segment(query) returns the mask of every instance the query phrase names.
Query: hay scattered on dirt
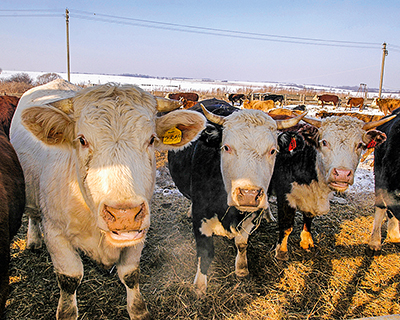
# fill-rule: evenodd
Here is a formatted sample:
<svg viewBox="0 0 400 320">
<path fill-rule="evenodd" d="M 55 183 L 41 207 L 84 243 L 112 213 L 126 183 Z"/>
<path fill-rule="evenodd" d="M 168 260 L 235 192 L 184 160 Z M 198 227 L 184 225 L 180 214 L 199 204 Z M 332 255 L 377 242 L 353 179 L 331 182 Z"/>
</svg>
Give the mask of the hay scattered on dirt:
<svg viewBox="0 0 400 320">
<path fill-rule="evenodd" d="M 154 319 L 218 319 L 237 320 L 270 319 L 347 319 L 400 313 L 400 261 L 399 248 L 393 244 L 385 243 L 381 252 L 372 256 L 366 246 L 373 219 L 373 194 L 369 192 L 357 195 L 340 195 L 343 204 L 333 203 L 329 214 L 315 219 L 313 236 L 316 247 L 310 252 L 306 252 L 299 247 L 301 223 L 300 214 L 296 219 L 296 226 L 289 240 L 290 258 L 288 262 L 277 261 L 272 250 L 277 239 L 276 223 L 262 222 L 258 230 L 250 237 L 248 252 L 250 276 L 239 280 L 234 273 L 234 263 L 236 251 L 233 241 L 215 236 L 215 250 L 216 256 L 209 272 L 209 285 L 207 295 L 201 299 L 197 299 L 192 289 L 192 284 L 196 270 L 196 254 L 191 222 L 186 213 L 190 205 L 189 201 L 177 192 L 166 168 L 165 153 L 158 157 L 157 189 L 152 202 L 152 225 L 148 235 L 141 263 L 141 290 Z M 6 318 L 11 320 L 30 319 L 54 319 L 59 295 L 59 291 L 50 259 L 45 248 L 35 253 L 25 249 L 25 240 L 27 222 L 25 218 L 22 228 L 12 244 L 11 275 L 11 290 L 6 311 Z M 114 269 L 111 273 L 100 268 L 88 258 L 84 258 L 85 275 L 78 292 L 79 319 L 129 319 L 125 306 L 126 302 L 125 291 Z M 276 207 L 273 202 L 272 209 L 276 216 Z"/>
</svg>

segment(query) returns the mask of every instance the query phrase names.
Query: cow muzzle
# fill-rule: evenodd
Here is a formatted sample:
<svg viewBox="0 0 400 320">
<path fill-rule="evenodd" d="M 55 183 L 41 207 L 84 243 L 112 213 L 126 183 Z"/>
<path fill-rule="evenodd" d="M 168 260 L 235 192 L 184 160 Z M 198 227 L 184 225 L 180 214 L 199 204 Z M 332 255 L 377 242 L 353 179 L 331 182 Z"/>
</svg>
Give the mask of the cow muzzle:
<svg viewBox="0 0 400 320">
<path fill-rule="evenodd" d="M 353 184 L 354 178 L 354 174 L 352 170 L 333 168 L 330 175 L 329 184 L 330 188 L 334 190 L 339 192 L 343 192 L 347 189 L 349 185 Z"/>
<path fill-rule="evenodd" d="M 107 225 L 109 231 L 106 233 L 112 241 L 123 242 L 135 242 L 143 239 L 146 233 L 147 228 L 144 227 L 143 223 L 149 214 L 147 204 L 143 203 L 135 207 L 123 207 L 117 208 L 106 205 L 104 205 L 102 210 L 103 218 Z"/>
<path fill-rule="evenodd" d="M 247 211 L 251 211 L 258 210 L 261 204 L 262 204 L 265 197 L 265 193 L 263 189 L 261 188 L 241 188 L 239 187 L 235 189 L 234 196 L 237 203 L 240 209 L 240 210 Z"/>
</svg>

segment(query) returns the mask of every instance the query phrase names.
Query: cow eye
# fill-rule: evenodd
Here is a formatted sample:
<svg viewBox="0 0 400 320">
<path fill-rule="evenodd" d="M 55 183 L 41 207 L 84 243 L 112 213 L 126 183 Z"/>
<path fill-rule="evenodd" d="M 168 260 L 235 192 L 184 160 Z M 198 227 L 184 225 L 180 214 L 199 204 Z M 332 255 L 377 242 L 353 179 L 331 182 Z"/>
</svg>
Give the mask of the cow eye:
<svg viewBox="0 0 400 320">
<path fill-rule="evenodd" d="M 270 153 L 270 155 L 272 155 L 276 154 L 277 150 L 276 148 L 271 148 Z"/>
<path fill-rule="evenodd" d="M 154 144 L 155 140 L 155 136 L 153 135 L 150 139 L 149 144 L 150 146 Z"/>
<path fill-rule="evenodd" d="M 87 147 L 88 146 L 88 142 L 87 141 L 83 135 L 79 135 L 81 136 L 78 136 L 78 139 L 80 143 L 83 147 Z"/>
<path fill-rule="evenodd" d="M 322 140 L 321 141 L 322 146 L 327 147 L 328 146 L 328 142 L 324 139 Z"/>
<path fill-rule="evenodd" d="M 228 145 L 224 145 L 220 148 L 222 149 L 228 153 L 231 153 L 232 152 L 232 148 Z"/>
</svg>

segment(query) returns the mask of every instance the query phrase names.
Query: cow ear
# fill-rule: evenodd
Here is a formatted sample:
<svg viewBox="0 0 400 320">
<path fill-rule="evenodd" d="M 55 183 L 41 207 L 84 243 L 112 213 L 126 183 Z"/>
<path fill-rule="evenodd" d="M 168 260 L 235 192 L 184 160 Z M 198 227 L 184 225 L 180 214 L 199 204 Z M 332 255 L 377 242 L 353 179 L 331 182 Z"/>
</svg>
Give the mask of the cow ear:
<svg viewBox="0 0 400 320">
<path fill-rule="evenodd" d="M 196 139 L 205 127 L 206 119 L 201 113 L 188 110 L 177 110 L 166 114 L 156 119 L 156 132 L 159 139 L 155 145 L 157 149 L 162 150 L 182 149 L 190 143 L 191 141 Z"/>
<path fill-rule="evenodd" d="M 320 137 L 318 128 L 312 125 L 304 124 L 298 131 L 298 133 L 300 133 L 304 139 L 306 143 L 307 143 L 312 146 L 317 147 L 319 146 L 319 143 Z"/>
<path fill-rule="evenodd" d="M 364 143 L 366 148 L 373 148 L 381 144 L 385 141 L 387 137 L 386 134 L 378 130 L 370 130 L 366 132 L 365 132 L 362 139 Z"/>
<path fill-rule="evenodd" d="M 304 149 L 305 142 L 302 136 L 296 132 L 292 132 L 289 131 L 281 133 L 278 137 L 278 143 L 279 151 L 280 155 L 291 155 L 295 153 Z"/>
<path fill-rule="evenodd" d="M 72 119 L 62 111 L 52 106 L 43 106 L 39 107 L 34 107 L 28 108 L 22 112 L 21 120 L 24 126 L 41 141 L 48 145 L 60 145 L 68 143 L 72 143 L 73 137 L 74 125 Z"/>
</svg>

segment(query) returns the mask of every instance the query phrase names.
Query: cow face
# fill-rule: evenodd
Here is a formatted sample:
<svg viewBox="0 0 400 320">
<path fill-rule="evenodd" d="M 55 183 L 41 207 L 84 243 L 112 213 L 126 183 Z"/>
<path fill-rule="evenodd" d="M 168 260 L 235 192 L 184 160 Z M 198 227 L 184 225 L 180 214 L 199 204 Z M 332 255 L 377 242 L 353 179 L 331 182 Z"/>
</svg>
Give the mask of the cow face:
<svg viewBox="0 0 400 320">
<path fill-rule="evenodd" d="M 35 135 L 46 144 L 62 149 L 76 168 L 76 178 L 82 197 L 93 215 L 98 227 L 104 234 L 106 240 L 115 246 L 128 246 L 144 240 L 144 236 L 150 224 L 149 201 L 152 195 L 155 181 L 155 148 L 166 149 L 182 148 L 195 137 L 204 127 L 205 120 L 203 116 L 191 111 L 175 111 L 167 114 L 160 118 L 156 118 L 157 102 L 153 96 L 134 86 L 118 86 L 110 84 L 81 90 L 74 98 L 56 102 L 51 105 L 28 108 L 22 114 L 23 124 Z"/>
<path fill-rule="evenodd" d="M 277 127 L 275 121 L 263 112 L 255 110 L 242 110 L 244 111 L 234 113 L 227 117 L 223 129 L 221 149 L 221 170 L 228 197 L 227 201 L 229 206 L 234 206 L 241 210 L 251 211 L 268 207 L 268 203 L 266 195 L 275 162 L 277 150 Z"/>
<path fill-rule="evenodd" d="M 345 191 L 348 187 L 354 183 L 354 173 L 358 165 L 360 158 L 363 149 L 373 147 L 383 142 L 386 138 L 382 132 L 375 130 L 366 131 L 364 122 L 358 119 L 347 116 L 339 117 L 333 116 L 325 119 L 321 122 L 317 137 L 317 147 L 319 152 L 317 154 L 317 170 L 319 177 L 323 181 L 333 190 L 341 192 Z"/>
</svg>

